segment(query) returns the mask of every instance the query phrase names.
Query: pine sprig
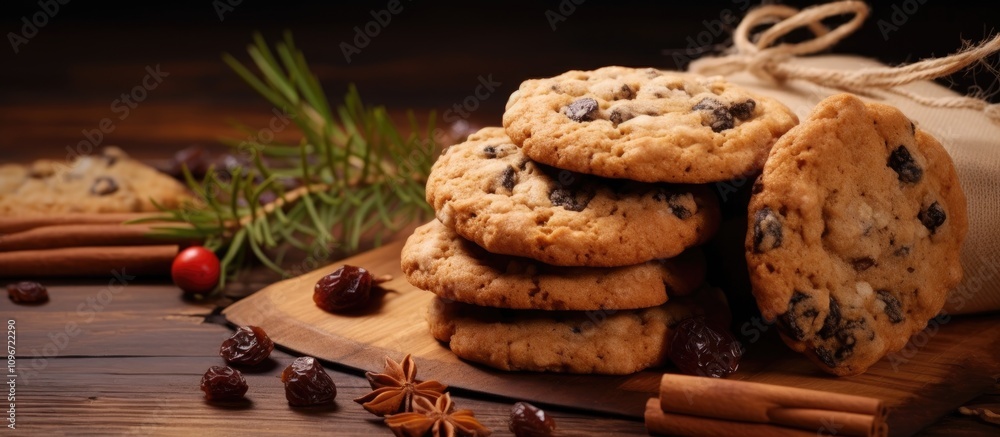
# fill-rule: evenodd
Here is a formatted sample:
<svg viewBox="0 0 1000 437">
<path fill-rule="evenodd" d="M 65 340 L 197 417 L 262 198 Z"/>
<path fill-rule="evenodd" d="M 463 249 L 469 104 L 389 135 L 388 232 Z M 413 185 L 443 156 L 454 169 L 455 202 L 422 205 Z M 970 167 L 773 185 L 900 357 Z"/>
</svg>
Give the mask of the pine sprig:
<svg viewBox="0 0 1000 437">
<path fill-rule="evenodd" d="M 240 164 L 221 169 L 210 168 L 203 179 L 197 181 L 185 167 L 184 175 L 197 200 L 176 209 L 160 208 L 164 214 L 143 221 L 168 222 L 154 230 L 160 236 L 202 239 L 206 247 L 221 254 L 222 272 L 219 288 L 251 258 L 284 275 L 289 275 L 281 264 L 286 250 L 299 250 L 310 255 L 357 252 L 364 237 L 370 237 L 375 245 L 402 226 L 427 217 L 431 211 L 424 199 L 424 186 L 439 145 L 434 140 L 434 113 L 422 128 L 413 113 L 408 111 L 409 135 L 400 133 L 385 108 L 364 106 L 355 87 L 350 84 L 342 105 L 331 107 L 317 78 L 310 71 L 303 54 L 295 48 L 291 35 L 287 32 L 283 42 L 276 44 L 273 52 L 259 33 L 247 50 L 258 74 L 227 53 L 222 59 L 248 84 L 288 117 L 304 136 L 298 144 L 266 143 L 252 136 L 246 141 L 225 141 L 240 154 Z"/>
</svg>

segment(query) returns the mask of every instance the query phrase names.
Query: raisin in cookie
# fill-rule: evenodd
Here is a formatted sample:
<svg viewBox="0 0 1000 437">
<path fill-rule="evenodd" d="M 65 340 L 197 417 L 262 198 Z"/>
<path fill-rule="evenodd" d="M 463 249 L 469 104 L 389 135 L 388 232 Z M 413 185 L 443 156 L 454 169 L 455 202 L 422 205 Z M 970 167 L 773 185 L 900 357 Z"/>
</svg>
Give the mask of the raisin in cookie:
<svg viewBox="0 0 1000 437">
<path fill-rule="evenodd" d="M 150 167 L 131 159 L 120 149 L 108 146 L 99 154 L 82 156 L 70 163 L 47 160 L 39 160 L 28 166 L 7 165 L 0 168 L 0 216 L 25 216 L 74 213 L 148 212 L 157 211 L 154 201 L 165 207 L 175 208 L 185 199 L 189 198 L 188 192 L 182 184 Z"/>
<path fill-rule="evenodd" d="M 660 306 L 636 310 L 564 311 L 513 310 L 481 307 L 434 298 L 428 312 L 430 330 L 436 339 L 448 343 L 453 353 L 461 358 L 506 371 L 538 371 L 589 374 L 628 374 L 664 364 L 667 358 L 671 328 L 686 318 L 703 315 L 728 324 L 729 311 L 724 295 L 717 289 L 705 288 L 689 296 L 673 299 Z"/>
<path fill-rule="evenodd" d="M 897 109 L 880 103 L 866 104 L 850 94 L 839 94 L 820 102 L 808 120 L 782 137 L 772 151 L 763 172 L 754 187 L 750 207 L 746 249 L 754 295 L 765 318 L 777 321 L 784 340 L 793 348 L 808 355 L 825 370 L 841 376 L 861 373 L 888 353 L 899 350 L 941 310 L 947 294 L 963 277 L 958 253 L 967 228 L 966 202 L 949 155 L 933 137 L 917 128 Z"/>
<path fill-rule="evenodd" d="M 688 247 L 706 242 L 716 230 L 719 220 L 717 199 L 706 187 L 642 183 L 598 178 L 537 164 L 525 157 L 500 128 L 485 128 L 470 136 L 466 142 L 449 147 L 434 164 L 427 183 L 427 200 L 433 206 L 440 221 L 463 237 L 471 240 L 493 253 L 529 257 L 552 265 L 608 267 L 639 264 L 653 259 L 675 257 Z"/>
<path fill-rule="evenodd" d="M 439 222 L 435 220 L 416 229 L 406 242 L 401 254 L 402 269 L 410 283 L 419 288 L 433 292 L 443 298 L 481 306 L 521 309 L 566 310 L 632 309 L 661 305 L 669 297 L 689 294 L 703 282 L 705 274 L 705 260 L 699 249 L 692 249 L 675 258 L 654 261 L 632 266 L 610 268 L 550 266 L 531 259 L 489 253 L 477 245 L 462 238 Z"/>
<path fill-rule="evenodd" d="M 533 160 L 560 168 L 607 177 L 653 182 L 703 183 L 732 179 L 753 173 L 762 167 L 770 148 L 777 138 L 797 123 L 797 118 L 787 107 L 772 99 L 756 95 L 716 77 L 704 77 L 693 74 L 621 67 L 606 67 L 591 71 L 571 71 L 552 78 L 525 81 L 510 97 L 502 120 L 507 134 Z"/>
</svg>

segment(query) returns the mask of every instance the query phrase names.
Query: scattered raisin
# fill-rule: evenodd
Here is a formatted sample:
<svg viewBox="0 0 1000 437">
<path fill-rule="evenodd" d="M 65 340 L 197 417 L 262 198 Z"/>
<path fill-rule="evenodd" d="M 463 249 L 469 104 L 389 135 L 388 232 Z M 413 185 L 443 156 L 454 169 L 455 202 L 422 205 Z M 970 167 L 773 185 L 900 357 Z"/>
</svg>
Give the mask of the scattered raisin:
<svg viewBox="0 0 1000 437">
<path fill-rule="evenodd" d="M 906 183 L 915 183 L 921 180 L 923 171 L 916 163 L 909 151 L 905 146 L 901 145 L 890 154 L 887 165 L 897 173 L 899 181 Z"/>
<path fill-rule="evenodd" d="M 710 98 L 705 98 L 691 108 L 692 110 L 701 111 L 703 118 L 703 125 L 711 127 L 714 132 L 720 132 L 735 127 L 733 116 L 725 105 L 717 100 Z"/>
<path fill-rule="evenodd" d="M 832 297 L 830 297 L 827 315 L 824 320 L 823 326 L 818 333 L 821 338 L 828 339 L 833 336 L 841 323 L 842 320 L 839 303 Z"/>
<path fill-rule="evenodd" d="M 493 159 L 497 157 L 497 152 L 495 146 L 489 145 L 484 147 L 483 151 L 485 155 L 488 159 Z"/>
<path fill-rule="evenodd" d="M 619 124 L 634 118 L 634 114 L 626 108 L 622 107 L 619 107 L 612 110 L 609 115 L 609 120 L 616 126 Z"/>
<path fill-rule="evenodd" d="M 307 406 L 328 403 L 333 401 L 337 393 L 334 382 L 315 358 L 306 356 L 295 359 L 281 374 L 281 379 L 285 386 L 285 394 L 289 404 L 295 406 Z"/>
<path fill-rule="evenodd" d="M 556 425 L 554 419 L 542 410 L 526 402 L 517 402 L 511 409 L 509 425 L 509 430 L 514 433 L 516 437 L 547 437 L 552 435 Z"/>
<path fill-rule="evenodd" d="M 186 167 L 193 177 L 200 179 L 207 173 L 211 159 L 208 152 L 202 146 L 190 146 L 175 153 L 166 167 L 166 172 L 176 178 L 184 178 L 183 168 Z"/>
<path fill-rule="evenodd" d="M 935 201 L 926 209 L 921 211 L 918 215 L 918 217 L 922 224 L 929 230 L 932 235 L 936 232 L 937 228 L 941 226 L 946 221 L 946 213 L 939 203 Z"/>
<path fill-rule="evenodd" d="M 818 311 L 811 301 L 812 297 L 800 291 L 795 290 L 790 300 L 787 311 L 778 318 L 779 323 L 778 326 L 786 335 L 800 341 L 805 339 L 806 335 L 803 326 L 810 326 L 818 315 Z M 798 320 L 802 320 L 806 323 L 800 324 Z"/>
<path fill-rule="evenodd" d="M 634 97 L 634 93 L 630 86 L 624 83 L 614 94 L 614 99 L 631 99 Z"/>
<path fill-rule="evenodd" d="M 317 306 L 326 311 L 331 312 L 343 311 L 358 308 L 368 303 L 371 295 L 372 276 L 366 269 L 348 265 L 344 265 L 332 273 L 320 279 L 315 285 L 313 299 Z"/>
<path fill-rule="evenodd" d="M 653 199 L 657 201 L 663 202 L 665 201 L 673 214 L 678 218 L 683 220 L 689 218 L 692 214 L 691 210 L 682 203 L 684 200 L 688 200 L 688 203 L 694 203 L 693 197 L 689 194 L 685 195 L 669 192 L 665 190 L 660 190 L 653 194 Z"/>
<path fill-rule="evenodd" d="M 592 98 L 582 98 L 573 102 L 565 108 L 564 107 L 563 113 L 572 120 L 578 122 L 590 121 L 594 119 L 597 114 L 598 108 L 598 102 Z"/>
<path fill-rule="evenodd" d="M 99 196 L 104 196 L 112 194 L 118 191 L 119 187 L 117 183 L 113 178 L 105 176 L 97 177 L 89 190 L 91 194 Z"/>
<path fill-rule="evenodd" d="M 839 302 L 831 297 L 829 303 L 827 315 L 824 319 L 823 326 L 817 334 L 824 340 L 830 340 L 832 344 L 836 345 L 836 349 L 818 348 L 814 351 L 823 363 L 831 367 L 847 359 L 853 354 L 853 350 L 857 343 L 856 335 L 868 331 L 874 339 L 874 333 L 867 326 L 865 319 L 848 319 L 844 317 Z"/>
<path fill-rule="evenodd" d="M 769 207 L 764 207 L 756 212 L 754 216 L 753 233 L 753 247 L 755 252 L 761 253 L 781 246 L 783 238 L 783 233 L 781 221 L 778 215 L 772 211 Z"/>
<path fill-rule="evenodd" d="M 558 188 L 560 189 L 555 189 L 550 193 L 549 198 L 553 205 L 554 206 L 561 206 L 568 210 L 578 212 L 584 210 L 589 202 L 589 200 L 584 201 L 578 198 L 574 193 L 569 190 Z"/>
<path fill-rule="evenodd" d="M 274 344 L 262 328 L 255 326 L 246 326 L 238 328 L 236 332 L 228 339 L 223 342 L 220 349 L 220 356 L 226 360 L 229 364 L 246 365 L 256 365 L 267 359 L 274 348 Z"/>
<path fill-rule="evenodd" d="M 237 370 L 228 366 L 211 366 L 204 375 L 201 381 L 201 390 L 205 392 L 205 399 L 209 401 L 235 401 L 243 398 L 248 389 L 248 385 L 242 374 Z"/>
<path fill-rule="evenodd" d="M 15 303 L 22 304 L 38 304 L 43 303 L 49 300 L 47 289 L 42 284 L 35 282 L 24 281 L 7 285 L 8 294 L 10 299 Z"/>
<path fill-rule="evenodd" d="M 746 120 L 752 117 L 753 115 L 756 104 L 755 100 L 749 99 L 740 103 L 733 103 L 729 108 L 729 113 L 738 119 L 742 120 Z"/>
<path fill-rule="evenodd" d="M 823 347 L 818 347 L 813 350 L 819 360 L 825 365 L 832 368 L 836 366 L 837 362 L 834 360 L 833 355 L 830 350 Z"/>
<path fill-rule="evenodd" d="M 696 317 L 683 320 L 675 326 L 670 343 L 669 356 L 675 365 L 685 374 L 700 376 L 723 377 L 737 371 L 742 355 L 742 350 L 740 345 L 728 331 L 709 326 L 703 317 Z"/>
<path fill-rule="evenodd" d="M 876 293 L 877 298 L 882 301 L 885 305 L 884 311 L 889 318 L 890 322 L 894 324 L 900 323 L 904 321 L 905 317 L 903 314 L 902 306 L 897 297 L 887 290 L 878 290 Z"/>
<path fill-rule="evenodd" d="M 851 260 L 851 263 L 854 269 L 859 272 L 864 271 L 874 266 L 876 262 L 873 258 L 867 257 L 857 258 Z"/>
<path fill-rule="evenodd" d="M 501 184 L 507 191 L 512 191 L 516 183 L 516 172 L 513 166 L 508 166 L 503 172 L 501 176 Z"/>
</svg>

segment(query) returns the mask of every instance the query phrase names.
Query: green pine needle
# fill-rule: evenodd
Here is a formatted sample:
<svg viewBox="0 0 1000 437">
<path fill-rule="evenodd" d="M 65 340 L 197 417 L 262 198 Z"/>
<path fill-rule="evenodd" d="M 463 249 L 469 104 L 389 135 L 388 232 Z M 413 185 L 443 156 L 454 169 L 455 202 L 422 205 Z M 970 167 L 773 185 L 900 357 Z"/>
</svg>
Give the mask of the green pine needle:
<svg viewBox="0 0 1000 437">
<path fill-rule="evenodd" d="M 146 221 L 169 222 L 153 231 L 158 236 L 201 239 L 208 248 L 222 254 L 220 289 L 252 258 L 267 267 L 287 276 L 289 272 L 280 264 L 286 250 L 296 250 L 308 254 L 353 253 L 359 249 L 364 236 L 378 244 L 405 224 L 426 219 L 432 212 L 424 200 L 424 186 L 439 145 L 434 140 L 434 113 L 421 130 L 412 111 L 407 113 L 410 135 L 400 134 L 384 107 L 365 107 L 354 84 L 349 85 L 342 104 L 332 108 L 318 80 L 310 71 L 302 53 L 296 48 L 289 32 L 282 41 L 276 44 L 273 52 L 259 33 L 247 50 L 258 74 L 227 53 L 222 60 L 254 90 L 285 113 L 304 137 L 298 144 L 262 143 L 258 141 L 223 140 L 237 152 L 245 154 L 246 166 L 217 171 L 213 167 L 200 182 L 185 168 L 184 175 L 197 200 L 175 209 L 160 208 L 163 214 Z M 256 130 L 240 126 L 252 136 Z M 313 259 L 314 265 L 326 261 Z"/>
</svg>

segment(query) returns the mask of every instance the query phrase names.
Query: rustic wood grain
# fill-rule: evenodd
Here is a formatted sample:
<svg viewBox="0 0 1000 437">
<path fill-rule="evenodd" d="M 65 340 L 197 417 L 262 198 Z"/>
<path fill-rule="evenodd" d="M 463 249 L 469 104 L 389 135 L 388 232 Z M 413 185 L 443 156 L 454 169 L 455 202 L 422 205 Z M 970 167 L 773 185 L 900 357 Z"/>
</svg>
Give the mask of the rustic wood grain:
<svg viewBox="0 0 1000 437">
<path fill-rule="evenodd" d="M 412 353 L 421 368 L 421 377 L 451 381 L 450 385 L 478 392 L 606 413 L 641 418 L 646 400 L 658 391 L 658 381 L 655 370 L 628 376 L 598 376 L 500 372 L 459 360 L 431 336 L 424 320 L 424 311 L 433 294 L 411 287 L 400 272 L 398 255 L 403 242 L 397 242 L 298 277 L 277 283 L 227 308 L 224 313 L 229 320 L 238 324 L 254 324 L 266 328 L 276 342 L 297 351 L 356 368 L 368 368 L 384 355 L 397 356 Z M 757 382 L 873 397 L 886 401 L 891 409 L 888 421 L 892 435 L 911 435 L 991 387 L 994 375 L 1000 371 L 1000 327 L 995 317 L 954 318 L 932 333 L 914 338 L 922 345 L 903 355 L 905 362 L 884 359 L 863 375 L 839 378 L 825 374 L 803 357 L 786 348 L 772 335 L 751 346 L 741 369 L 734 377 Z M 316 281 L 340 264 L 363 265 L 376 274 L 393 274 L 395 279 L 383 285 L 388 291 L 379 306 L 362 315 L 347 316 L 330 314 L 318 309 L 312 301 L 312 288 Z"/>
<path fill-rule="evenodd" d="M 21 306 L 0 298 L 0 316 L 15 319 L 18 327 L 18 368 L 30 371 L 34 358 L 44 358 L 45 367 L 29 382 L 18 385 L 18 435 L 150 435 L 183 436 L 211 434 L 220 436 L 337 434 L 342 435 L 390 435 L 389 431 L 350 399 L 365 393 L 367 383 L 358 371 L 328 363 L 327 368 L 339 388 L 336 411 L 298 411 L 287 407 L 276 375 L 294 356 L 281 349 L 272 353 L 273 365 L 258 373 L 248 373 L 250 405 L 243 408 L 221 407 L 204 403 L 197 385 L 205 368 L 222 363 L 217 354 L 218 344 L 232 332 L 223 326 L 202 321 L 214 311 L 214 303 L 185 301 L 176 286 L 151 284 L 149 277 L 137 277 L 97 311 L 77 313 L 78 306 L 98 299 L 108 288 L 109 277 L 100 281 L 75 279 L 68 285 L 50 285 L 50 302 L 40 306 Z M 555 416 L 562 435 L 646 435 L 642 422 L 549 406 L 546 410 Z M 456 402 L 462 408 L 471 408 L 499 436 L 509 436 L 505 423 L 511 402 L 466 391 L 457 391 Z M 918 435 L 935 437 L 995 435 L 996 427 L 952 412 Z M 78 324 L 81 331 L 57 356 L 45 358 L 44 346 L 70 322 Z M 647 381 L 638 376 L 628 383 L 635 389 L 658 382 L 657 374 Z M 976 399 L 972 404 L 1000 403 L 1000 392 Z M 768 353 L 767 348 L 758 348 L 759 353 Z"/>
<path fill-rule="evenodd" d="M 18 352 L 17 421 L 19 434 L 33 435 L 151 435 L 184 436 L 210 434 L 215 435 L 304 435 L 336 433 L 342 435 L 390 435 L 387 427 L 351 400 L 371 391 L 365 378 L 327 366 L 339 390 L 335 407 L 326 409 L 295 409 L 288 407 L 278 375 L 295 357 L 277 349 L 263 367 L 244 373 L 250 387 L 247 404 L 220 406 L 204 402 L 198 384 L 208 366 L 223 364 L 218 355 L 219 344 L 233 332 L 222 325 L 202 323 L 213 312 L 213 304 L 182 301 L 179 290 L 172 286 L 137 284 L 128 286 L 91 319 L 75 312 L 77 305 L 101 294 L 106 285 L 51 287 L 51 300 L 45 305 L 29 307 L 15 305 L 5 299 L 0 302 L 0 315 L 15 319 L 18 332 Z M 551 410 L 561 429 L 570 435 L 645 434 L 642 422 Z M 506 435 L 506 420 L 511 403 L 471 398 L 459 394 L 455 400 L 460 407 L 473 409 L 483 422 L 501 436 Z M 70 339 L 69 344 L 54 357 L 38 352 L 71 322 L 79 325 L 83 333 Z M 45 363 L 42 369 L 32 369 L 34 362 Z"/>
</svg>

